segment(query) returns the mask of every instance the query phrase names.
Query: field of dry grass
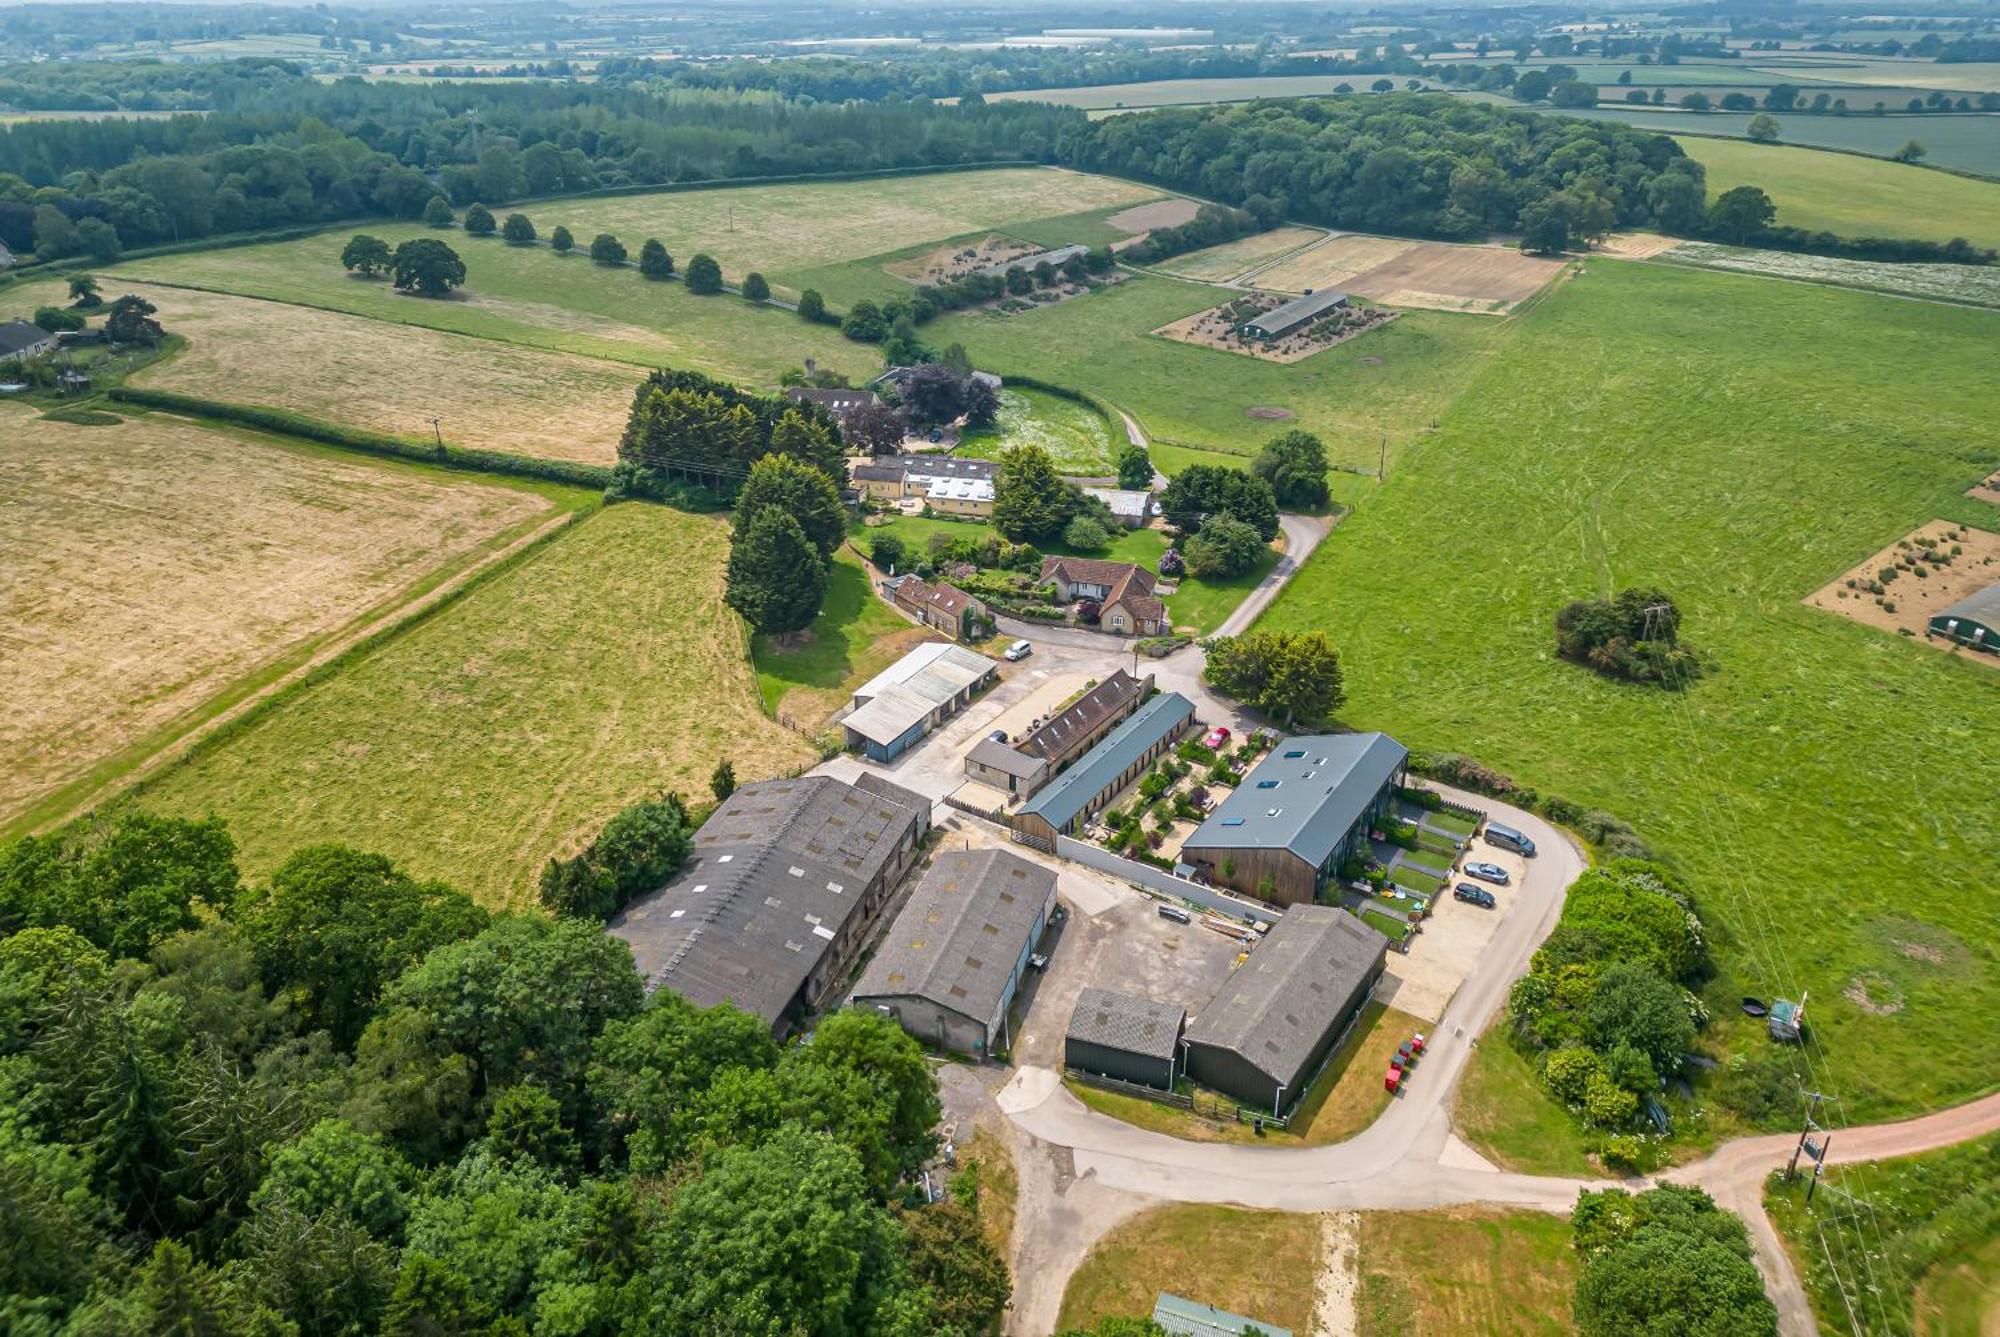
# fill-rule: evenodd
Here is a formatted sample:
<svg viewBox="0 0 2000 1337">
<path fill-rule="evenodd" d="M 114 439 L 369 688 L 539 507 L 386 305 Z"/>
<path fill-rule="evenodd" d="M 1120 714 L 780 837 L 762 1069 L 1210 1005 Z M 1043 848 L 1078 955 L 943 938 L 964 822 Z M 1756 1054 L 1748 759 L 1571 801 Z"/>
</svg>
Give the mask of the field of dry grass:
<svg viewBox="0 0 2000 1337">
<path fill-rule="evenodd" d="M 1257 287 L 1271 291 L 1293 294 L 1347 286 L 1353 278 L 1414 249 L 1419 243 L 1394 238 L 1345 233 L 1332 235 L 1327 241 L 1292 255 L 1278 263 L 1243 276 Z"/>
<path fill-rule="evenodd" d="M 1358 1321 L 1359 1337 L 1453 1337 L 1457 1334 L 1562 1334 L 1571 1332 L 1571 1298 L 1577 1272 L 1567 1219 L 1546 1214 L 1461 1208 L 1424 1212 L 1370 1212 L 1360 1214 Z"/>
<path fill-rule="evenodd" d="M 181 814 L 219 813 L 229 820 L 247 874 L 260 877 L 302 844 L 334 840 L 388 853 L 419 876 L 444 878 L 492 907 L 528 905 L 542 864 L 552 855 L 571 852 L 623 806 L 667 790 L 702 795 L 717 760 L 729 756 L 744 782 L 811 760 L 803 742 L 762 715 L 742 624 L 721 605 L 725 520 L 629 503 L 588 518 L 448 607 L 339 672 L 291 696 L 135 793 L 138 806 Z"/>
<path fill-rule="evenodd" d="M 0 566 L 0 701 L 0 825 L 120 750 L 194 712 L 225 687 L 403 595 L 415 584 L 540 521 L 551 504 L 529 489 L 454 481 L 425 470 L 284 445 L 155 413 L 104 426 L 76 426 L 39 418 L 20 405 L 0 406 Z"/>
<path fill-rule="evenodd" d="M 1170 258 L 1152 267 L 1174 276 L 1195 281 L 1226 282 L 1239 277 L 1260 265 L 1267 264 L 1324 236 L 1320 229 L 1285 225 L 1235 241 Z"/>
<path fill-rule="evenodd" d="M 1150 1316 L 1158 1293 L 1163 1290 L 1303 1334 L 1311 1331 L 1315 1278 L 1320 1268 L 1321 1218 L 1311 1214 L 1256 1211 L 1198 1204 L 1178 1204 L 1151 1209 L 1121 1224 L 1099 1241 L 1071 1278 L 1061 1306 L 1059 1329 L 1095 1327 L 1104 1318 Z"/>
<path fill-rule="evenodd" d="M 1322 244 L 1306 248 L 1266 268 L 1251 271 L 1242 278 L 1256 287 L 1285 294 L 1338 288 L 1397 307 L 1482 314 L 1502 314 L 1539 291 L 1562 271 L 1562 261 L 1529 256 L 1510 248 L 1422 242 L 1343 233 Z"/>
</svg>

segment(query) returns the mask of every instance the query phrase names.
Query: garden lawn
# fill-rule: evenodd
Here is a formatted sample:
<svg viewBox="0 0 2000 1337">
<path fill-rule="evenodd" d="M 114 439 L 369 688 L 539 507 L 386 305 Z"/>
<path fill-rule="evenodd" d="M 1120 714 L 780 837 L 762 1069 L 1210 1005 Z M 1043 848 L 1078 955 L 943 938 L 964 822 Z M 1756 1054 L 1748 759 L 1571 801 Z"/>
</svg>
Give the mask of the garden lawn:
<svg viewBox="0 0 2000 1337">
<path fill-rule="evenodd" d="M 1736 185 L 1761 186 L 1777 206 L 1777 223 L 1849 236 L 1904 237 L 1943 241 L 1961 236 L 1981 246 L 2000 247 L 2000 182 L 1976 180 L 1910 165 L 1786 145 L 1762 145 L 1745 141 L 1687 137 L 1677 140 L 1686 152 L 1705 166 L 1711 200 Z M 1907 121 L 1907 138 L 1924 139 L 1922 120 Z"/>
<path fill-rule="evenodd" d="M 1866 1332 L 1975 1336 L 1992 1333 L 2000 1322 L 2000 1290 L 1993 1281 L 2000 1258 L 2000 1136 L 1989 1137 L 1926 1155 L 1870 1164 L 1837 1166 L 1827 1171 L 1811 1205 L 1805 1202 L 1806 1180 L 1788 1184 L 1775 1173 L 1766 1187 L 1765 1204 L 1800 1267 L 1815 1312 L 1827 1332 L 1850 1328 L 1849 1301 Z M 1847 1300 L 1835 1275 L 1845 1281 Z"/>
<path fill-rule="evenodd" d="M 1157 276 L 1139 276 L 1090 295 L 1011 316 L 982 312 L 946 316 L 925 327 L 925 340 L 939 346 L 962 341 L 977 365 L 1003 375 L 1024 374 L 1095 394 L 1138 418 L 1147 436 L 1169 446 L 1247 456 L 1287 429 L 1300 428 L 1320 434 L 1334 463 L 1375 468 L 1386 435 L 1392 458 L 1453 400 L 1507 340 L 1517 322 L 1420 311 L 1296 363 L 1283 364 L 1152 336 L 1149 331 L 1218 304 L 1227 294 L 1215 288 Z M 1281 420 L 1251 417 L 1252 408 L 1277 409 L 1294 416 Z"/>
<path fill-rule="evenodd" d="M 759 690 L 766 709 L 805 728 L 814 730 L 850 699 L 852 691 L 929 635 L 881 599 L 871 588 L 863 562 L 848 546 L 836 551 L 823 608 L 810 629 L 785 644 L 770 636 L 756 636 L 752 645 Z"/>
<path fill-rule="evenodd" d="M 1318 1215 L 1259 1211 L 1198 1204 L 1178 1204 L 1153 1208 L 1113 1228 L 1092 1249 L 1067 1284 L 1057 1328 L 1094 1328 L 1107 1317 L 1150 1317 L 1159 1292 L 1163 1290 L 1301 1333 L 1310 1332 L 1316 1277 L 1321 1261 L 1321 1224 Z"/>
<path fill-rule="evenodd" d="M 626 804 L 670 790 L 699 795 L 718 759 L 730 757 L 742 779 L 762 778 L 811 759 L 806 747 L 760 712 L 742 625 L 721 605 L 724 521 L 632 502 L 590 517 L 426 620 L 297 692 L 135 792 L 135 806 L 181 815 L 218 813 L 227 819 L 248 877 L 263 877 L 293 850 L 313 842 L 338 841 L 389 855 L 419 877 L 445 879 L 494 908 L 531 905 L 536 876 L 551 855 L 571 853 Z"/>
<path fill-rule="evenodd" d="M 1804 594 L 1932 516 L 1992 527 L 2000 515 L 1962 492 L 2000 463 L 2000 384 L 1989 374 L 2000 314 L 1658 265 L 1599 262 L 1538 305 L 1495 361 L 1375 494 L 1327 538 L 1267 615 L 1272 627 L 1326 629 L 1342 651 L 1348 697 L 1343 723 L 1388 729 L 1409 746 L 1469 753 L 1543 791 L 1619 814 L 1680 864 L 1698 892 L 1722 971 L 1709 997 L 1811 995 L 1822 1072 L 1855 1122 L 1939 1107 L 1991 1090 L 2000 1074 L 2000 977 L 1985 969 L 2000 904 L 2000 825 L 1991 821 L 2000 760 L 1974 742 L 2000 728 L 1991 669 L 1803 606 Z M 1655 585 L 1679 601 L 1685 636 L 1714 660 L 1714 671 L 1683 694 L 1620 684 L 1553 657 L 1551 620 L 1566 600 Z M 1475 613 L 1441 634 L 1430 611 L 1441 598 Z M 1866 972 L 1888 986 L 1867 985 L 1873 1011 L 1843 996 Z M 1907 922 L 1943 947 L 1906 951 Z M 1955 1061 L 1935 1062 L 1935 1035 L 1949 1027 Z"/>
<path fill-rule="evenodd" d="M 1360 1274 L 1357 1301 L 1358 1337 L 1384 1337 L 1388 1334 L 1562 1334 L 1572 1333 L 1571 1299 L 1578 1269 L 1567 1218 L 1538 1212 L 1455 1208 L 1422 1212 L 1369 1212 L 1360 1214 L 1358 1245 Z"/>
<path fill-rule="evenodd" d="M 1113 441 L 1122 447 L 1126 440 L 1121 423 L 1116 429 L 1093 407 L 1033 389 L 1008 387 L 1000 393 L 1001 411 L 993 429 L 967 433 L 954 453 L 966 457 L 996 459 L 1003 450 L 1019 445 L 1037 445 L 1047 452 L 1060 472 L 1071 476 L 1100 477 L 1115 475 Z"/>
</svg>

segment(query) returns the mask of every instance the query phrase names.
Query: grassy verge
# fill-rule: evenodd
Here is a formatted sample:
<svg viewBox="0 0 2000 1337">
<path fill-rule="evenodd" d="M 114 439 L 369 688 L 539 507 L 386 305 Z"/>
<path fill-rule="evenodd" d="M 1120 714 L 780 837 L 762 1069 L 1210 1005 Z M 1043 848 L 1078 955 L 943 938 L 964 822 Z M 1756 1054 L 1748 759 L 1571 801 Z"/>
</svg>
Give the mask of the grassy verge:
<svg viewBox="0 0 2000 1337">
<path fill-rule="evenodd" d="M 1002 1135 L 982 1126 L 959 1149 L 961 1163 L 975 1171 L 980 1225 L 985 1238 L 1003 1259 L 1012 1259 L 1011 1246 L 1019 1194 L 1019 1177 L 1010 1149 Z"/>
<path fill-rule="evenodd" d="M 1302 1333 L 1310 1330 L 1314 1289 L 1311 1281 L 1320 1266 L 1320 1221 L 1316 1215 L 1253 1211 L 1208 1205 L 1182 1204 L 1151 1209 L 1113 1229 L 1095 1247 L 1073 1275 L 1063 1298 L 1058 1328 L 1091 1328 L 1107 1317 L 1150 1317 L 1158 1293 L 1164 1290 Z"/>
<path fill-rule="evenodd" d="M 1390 1334 L 1565 1334 L 1571 1332 L 1570 1307 L 1577 1266 L 1566 1218 L 1546 1214 L 1460 1208 L 1425 1212 L 1373 1212 L 1361 1214 L 1358 1245 L 1360 1273 L 1357 1303 L 1360 1337 L 1386 1337 Z"/>
<path fill-rule="evenodd" d="M 1602 1173 L 1584 1148 L 1584 1134 L 1577 1121 L 1550 1096 L 1530 1061 L 1509 1043 L 1503 1018 L 1479 1040 L 1455 1094 L 1452 1118 L 1457 1135 L 1501 1169 L 1543 1175 L 1580 1176 Z"/>
<path fill-rule="evenodd" d="M 823 609 L 807 633 L 786 645 L 769 636 L 755 636 L 752 649 L 760 695 L 767 711 L 789 717 L 805 727 L 815 727 L 846 702 L 852 691 L 928 635 L 890 607 L 872 591 L 861 560 L 845 547 L 836 552 Z"/>
</svg>

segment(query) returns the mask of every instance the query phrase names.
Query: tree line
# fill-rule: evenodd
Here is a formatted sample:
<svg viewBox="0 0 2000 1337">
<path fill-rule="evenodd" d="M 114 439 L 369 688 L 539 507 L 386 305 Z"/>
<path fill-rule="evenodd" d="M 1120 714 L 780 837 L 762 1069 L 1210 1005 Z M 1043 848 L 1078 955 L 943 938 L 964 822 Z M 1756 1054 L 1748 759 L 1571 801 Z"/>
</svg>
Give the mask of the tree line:
<svg viewBox="0 0 2000 1337">
<path fill-rule="evenodd" d="M 628 948 L 591 918 L 491 915 L 444 882 L 414 878 L 384 857 L 332 844 L 299 849 L 263 880 L 245 881 L 224 825 L 131 813 L 0 848 L 0 1195 L 0 1325 L 15 1334 L 345 1334 L 791 1332 L 972 1335 L 989 1330 L 1009 1294 L 1005 1264 L 983 1240 L 972 1199 L 913 1209 L 908 1177 L 932 1155 L 939 1099 L 921 1050 L 890 1021 L 857 1012 L 826 1018 L 809 1046 L 778 1047 L 763 1021 L 727 1006 L 702 1010 L 666 990 L 648 1000 Z M 672 855 L 653 814 L 608 825 L 593 849 L 619 843 Z"/>
</svg>

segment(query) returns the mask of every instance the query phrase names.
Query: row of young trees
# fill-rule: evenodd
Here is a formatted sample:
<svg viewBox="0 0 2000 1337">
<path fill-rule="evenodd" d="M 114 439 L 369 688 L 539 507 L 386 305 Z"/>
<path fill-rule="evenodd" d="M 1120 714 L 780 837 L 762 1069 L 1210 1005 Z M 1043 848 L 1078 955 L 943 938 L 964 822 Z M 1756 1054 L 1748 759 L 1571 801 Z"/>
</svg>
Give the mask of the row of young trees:
<svg viewBox="0 0 2000 1337">
<path fill-rule="evenodd" d="M 701 1011 L 668 991 L 647 1000 L 628 948 L 590 919 L 491 916 L 446 884 L 413 878 L 382 857 L 328 844 L 298 851 L 262 882 L 245 885 L 223 825 L 133 815 L 0 848 L 0 1326 L 15 1334 L 301 1334 L 843 1332 L 970 1337 L 988 1330 L 1008 1297 L 1007 1273 L 968 1209 L 904 1211 L 904 1182 L 933 1149 L 937 1092 L 921 1052 L 891 1021 L 855 1012 L 826 1019 L 811 1045 L 779 1049 L 763 1021 L 727 1007 Z"/>
</svg>

